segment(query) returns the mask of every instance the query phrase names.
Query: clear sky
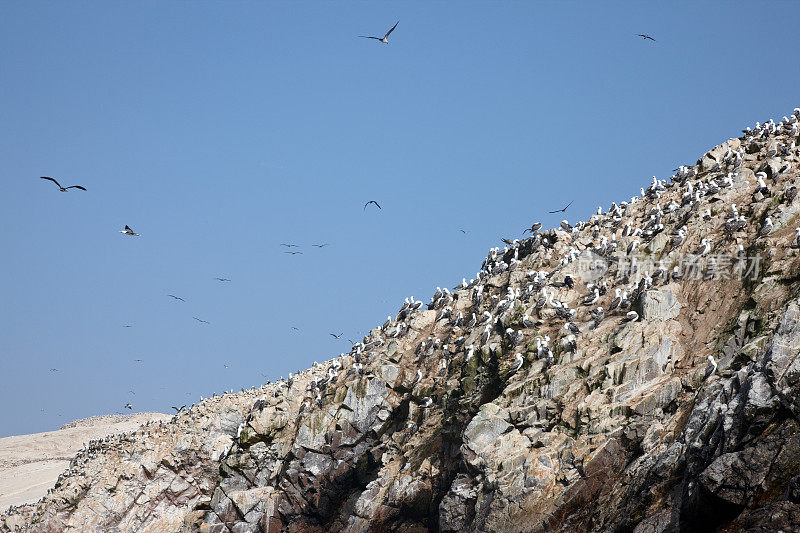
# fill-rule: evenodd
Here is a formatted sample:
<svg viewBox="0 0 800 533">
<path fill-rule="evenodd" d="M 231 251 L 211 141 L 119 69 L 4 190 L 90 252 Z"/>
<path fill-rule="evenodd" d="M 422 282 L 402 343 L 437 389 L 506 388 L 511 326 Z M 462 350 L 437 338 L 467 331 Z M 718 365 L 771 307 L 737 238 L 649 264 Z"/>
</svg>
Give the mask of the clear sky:
<svg viewBox="0 0 800 533">
<path fill-rule="evenodd" d="M 571 223 L 638 193 L 654 174 L 660 178 L 758 121 L 781 118 L 800 105 L 800 19 L 797 2 L 583 2 L 11 2 L 0 2 L 0 259 L 1 436 L 50 430 L 76 418 L 119 412 L 128 401 L 136 411 L 167 411 L 213 393 L 256 385 L 337 355 L 412 295 L 427 302 L 437 285 L 452 287 L 475 274 L 488 249 L 538 220 L 553 226 L 564 217 L 545 213 L 574 201 L 565 216 Z M 40 175 L 88 188 L 63 193 Z M 381 35 L 400 20 L 387 45 L 357 35 Z M 287 255 L 280 243 L 298 243 L 303 254 Z M 118 234 L 127 223 L 142 237 Z M 634 36 L 649 33 L 656 42 Z"/>
</svg>

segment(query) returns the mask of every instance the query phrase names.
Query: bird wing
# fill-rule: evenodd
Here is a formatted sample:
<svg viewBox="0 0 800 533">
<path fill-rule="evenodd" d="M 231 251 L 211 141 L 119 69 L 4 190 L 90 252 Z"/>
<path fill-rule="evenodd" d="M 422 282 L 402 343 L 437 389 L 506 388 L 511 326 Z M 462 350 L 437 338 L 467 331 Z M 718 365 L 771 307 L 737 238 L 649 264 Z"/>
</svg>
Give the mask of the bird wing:
<svg viewBox="0 0 800 533">
<path fill-rule="evenodd" d="M 378 37 L 368 36 L 363 36 L 359 35 L 358 37 L 364 38 L 368 38 L 378 40 L 382 40 L 382 39 Z"/>
<path fill-rule="evenodd" d="M 51 177 L 41 177 L 41 179 L 44 179 L 52 181 L 60 188 L 61 188 L 61 186 L 58 181 Z"/>
<path fill-rule="evenodd" d="M 133 231 L 127 224 L 125 227 L 125 230 L 133 232 L 131 231 Z"/>
<path fill-rule="evenodd" d="M 75 185 L 73 186 L 66 187 L 66 189 L 73 188 L 75 188 L 86 191 L 86 188 L 82 187 L 84 186 Z"/>
<path fill-rule="evenodd" d="M 647 36 L 646 34 L 645 39 L 649 39 L 654 41 L 655 43 L 656 41 L 656 40 L 648 35 Z"/>
<path fill-rule="evenodd" d="M 387 39 L 390 34 L 392 33 L 399 23 L 399 19 L 394 26 L 386 33 L 383 39 Z"/>
</svg>

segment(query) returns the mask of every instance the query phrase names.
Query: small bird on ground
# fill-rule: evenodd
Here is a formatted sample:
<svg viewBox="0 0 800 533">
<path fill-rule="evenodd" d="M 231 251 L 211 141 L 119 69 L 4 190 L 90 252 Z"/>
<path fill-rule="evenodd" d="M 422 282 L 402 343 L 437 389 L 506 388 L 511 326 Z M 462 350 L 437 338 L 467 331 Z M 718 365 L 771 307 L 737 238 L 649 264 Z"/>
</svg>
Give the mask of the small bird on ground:
<svg viewBox="0 0 800 533">
<path fill-rule="evenodd" d="M 648 39 L 653 41 L 656 42 L 656 40 L 650 36 L 646 34 L 637 34 L 635 35 L 641 37 L 645 40 L 649 40 Z"/>
<path fill-rule="evenodd" d="M 570 207 L 573 202 L 572 201 L 566 205 L 563 209 L 559 209 L 554 211 L 549 211 L 550 214 L 558 213 L 560 212 L 564 212 Z"/>
<path fill-rule="evenodd" d="M 51 177 L 41 177 L 41 179 L 44 179 L 49 180 L 53 182 L 58 186 L 60 191 L 63 192 L 67 192 L 68 189 L 72 188 L 76 188 L 85 191 L 87 190 L 83 186 L 77 185 L 70 186 L 66 187 L 62 187 L 59 183 L 58 181 Z"/>
<path fill-rule="evenodd" d="M 392 33 L 399 23 L 399 19 L 396 24 L 390 29 L 389 29 L 383 37 L 365 36 L 361 35 L 357 37 L 363 38 L 367 38 L 377 40 L 383 43 L 384 44 L 388 44 L 388 38 L 391 33 Z"/>
<path fill-rule="evenodd" d="M 378 209 L 382 209 L 381 207 L 376 201 L 372 200 L 365 203 L 364 208 L 365 211 L 367 207 L 367 206 L 371 204 L 374 204 Z"/>
<path fill-rule="evenodd" d="M 120 230 L 120 234 L 121 233 L 132 236 L 140 236 L 140 235 L 136 233 L 127 225 L 126 225 L 124 230 Z"/>
</svg>

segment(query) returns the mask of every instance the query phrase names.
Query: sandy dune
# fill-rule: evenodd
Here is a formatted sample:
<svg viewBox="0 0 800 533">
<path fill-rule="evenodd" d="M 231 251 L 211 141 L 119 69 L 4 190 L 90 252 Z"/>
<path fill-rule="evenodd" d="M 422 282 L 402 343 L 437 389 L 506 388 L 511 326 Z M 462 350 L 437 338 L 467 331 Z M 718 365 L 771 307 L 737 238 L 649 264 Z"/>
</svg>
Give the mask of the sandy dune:
<svg viewBox="0 0 800 533">
<path fill-rule="evenodd" d="M 104 437 L 108 435 L 132 431 L 150 420 L 169 420 L 172 416 L 159 413 L 138 413 L 129 415 L 110 415 L 93 417 L 65 424 L 61 429 L 49 432 L 0 438 L 0 512 L 5 511 L 9 506 L 35 502 L 46 494 L 47 490 L 53 486 L 59 475 L 67 468 L 72 457 L 90 440 Z"/>
</svg>

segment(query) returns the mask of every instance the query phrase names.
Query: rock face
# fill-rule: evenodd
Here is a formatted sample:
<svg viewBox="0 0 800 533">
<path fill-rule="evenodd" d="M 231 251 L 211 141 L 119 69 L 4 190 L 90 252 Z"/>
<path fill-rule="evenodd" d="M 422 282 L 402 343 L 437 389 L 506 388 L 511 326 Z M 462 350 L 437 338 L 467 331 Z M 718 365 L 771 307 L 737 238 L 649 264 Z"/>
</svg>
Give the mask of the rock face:
<svg viewBox="0 0 800 533">
<path fill-rule="evenodd" d="M 654 180 L 642 195 L 572 228 L 552 230 L 489 252 L 478 280 L 436 293 L 429 305 L 408 301 L 393 320 L 371 332 L 347 354 L 262 388 L 211 398 L 163 423 L 95 445 L 78 455 L 52 491 L 38 504 L 16 508 L 0 518 L 0 528 L 30 531 L 88 530 L 241 532 L 388 531 L 514 532 L 575 531 L 799 531 L 800 523 L 800 262 L 794 229 L 800 207 L 790 188 L 798 185 L 797 121 L 800 109 L 780 125 L 771 122 L 709 151 L 693 166 L 680 168 L 670 182 Z M 766 216 L 774 225 L 764 231 Z"/>
</svg>

